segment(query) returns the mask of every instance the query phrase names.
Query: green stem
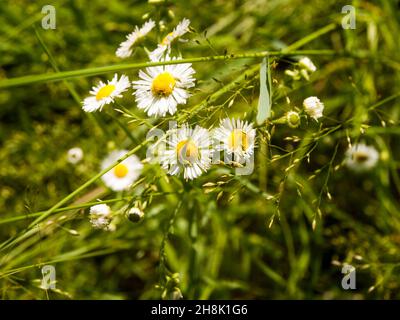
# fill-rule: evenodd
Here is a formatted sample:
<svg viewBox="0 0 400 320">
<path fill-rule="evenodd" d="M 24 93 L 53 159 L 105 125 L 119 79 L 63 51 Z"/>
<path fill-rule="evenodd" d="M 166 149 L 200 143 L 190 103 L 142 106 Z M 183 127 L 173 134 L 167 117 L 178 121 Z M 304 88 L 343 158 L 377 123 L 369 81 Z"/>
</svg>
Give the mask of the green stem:
<svg viewBox="0 0 400 320">
<path fill-rule="evenodd" d="M 160 255 L 159 259 L 160 259 L 159 267 L 160 275 L 160 284 L 164 287 L 166 283 L 165 279 L 168 274 L 170 274 L 166 264 L 166 255 L 165 250 L 166 244 L 170 235 L 177 215 L 183 203 L 183 200 L 180 200 L 171 215 L 167 224 L 163 239 L 161 243 L 159 255 Z"/>
<path fill-rule="evenodd" d="M 182 114 L 182 116 L 178 117 L 178 123 L 181 123 L 187 120 L 201 110 L 214 102 L 224 94 L 236 88 L 241 82 L 248 80 L 250 81 L 254 76 L 258 74 L 258 70 L 261 67 L 257 64 L 242 74 L 234 80 L 227 85 L 222 88 L 211 95 L 206 99 L 200 103 L 192 107 L 186 114 Z"/>
<path fill-rule="evenodd" d="M 199 57 L 183 59 L 168 61 L 148 62 L 121 64 L 83 69 L 59 72 L 47 74 L 31 75 L 8 79 L 4 80 L 0 82 L 0 89 L 5 88 L 37 83 L 49 82 L 80 77 L 86 77 L 121 71 L 164 65 L 170 65 L 188 63 L 207 62 L 211 61 L 239 59 L 258 58 L 269 56 L 285 56 L 308 55 L 336 55 L 341 53 L 333 50 L 303 50 L 301 51 L 263 51 L 255 53 L 250 53 L 212 56 L 204 57 Z"/>
<path fill-rule="evenodd" d="M 295 50 L 299 48 L 317 38 L 337 28 L 338 25 L 336 23 L 332 23 L 320 29 L 301 39 L 295 42 L 282 50 L 285 53 L 289 51 Z M 340 52 L 335 52 L 332 54 L 337 54 Z M 313 55 L 311 54 L 306 54 L 309 55 Z"/>
<path fill-rule="evenodd" d="M 370 111 L 375 109 L 386 103 L 396 99 L 400 97 L 400 93 L 396 93 L 384 99 L 379 101 L 375 104 L 369 107 L 368 110 Z"/>
<path fill-rule="evenodd" d="M 141 123 L 145 124 L 147 127 L 151 128 L 155 127 L 146 119 L 141 118 L 119 103 L 117 102 L 118 109 L 123 112 L 127 114 L 127 115 L 140 122 Z"/>
<path fill-rule="evenodd" d="M 70 206 L 56 209 L 53 213 L 58 213 L 86 208 L 99 204 L 109 204 L 126 200 L 131 200 L 144 198 L 141 194 L 136 196 L 128 196 L 119 198 L 115 198 L 101 201 L 89 202 L 83 204 Z M 45 213 L 47 211 L 40 211 L 33 213 L 15 216 L 8 218 L 0 220 L 0 224 L 4 224 L 8 223 L 22 220 L 39 216 Z M 153 196 L 162 196 L 171 194 L 175 194 L 178 192 L 158 192 L 150 194 Z"/>
</svg>

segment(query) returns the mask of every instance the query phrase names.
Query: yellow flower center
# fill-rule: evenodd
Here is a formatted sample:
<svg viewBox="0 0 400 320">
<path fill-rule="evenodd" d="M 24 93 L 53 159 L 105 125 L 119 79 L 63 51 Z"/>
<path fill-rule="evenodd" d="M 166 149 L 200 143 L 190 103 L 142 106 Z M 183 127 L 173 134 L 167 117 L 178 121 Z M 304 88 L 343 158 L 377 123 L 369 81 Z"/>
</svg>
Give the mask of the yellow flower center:
<svg viewBox="0 0 400 320">
<path fill-rule="evenodd" d="M 171 32 L 165 36 L 162 41 L 161 44 L 165 46 L 169 44 L 170 42 L 170 38 L 173 34 L 173 32 Z"/>
<path fill-rule="evenodd" d="M 369 159 L 369 155 L 365 153 L 361 152 L 358 152 L 353 155 L 355 161 L 359 163 L 361 163 L 365 162 Z"/>
<path fill-rule="evenodd" d="M 121 163 L 114 167 L 114 173 L 116 177 L 121 178 L 125 177 L 128 173 L 128 167 L 125 165 Z"/>
<path fill-rule="evenodd" d="M 189 140 L 181 140 L 177 145 L 176 150 L 178 158 L 181 162 L 187 161 L 192 162 L 194 162 L 197 158 L 198 160 L 200 156 L 198 148 L 193 141 Z"/>
<path fill-rule="evenodd" d="M 235 150 L 240 149 L 243 151 L 247 150 L 249 145 L 248 138 L 246 133 L 239 129 L 234 129 L 231 133 L 228 140 L 228 144 L 229 148 Z"/>
<path fill-rule="evenodd" d="M 167 71 L 156 76 L 153 81 L 152 86 L 152 90 L 153 94 L 160 96 L 169 96 L 172 92 L 174 88 L 176 83 L 175 78 L 169 73 Z"/>
<path fill-rule="evenodd" d="M 106 85 L 101 88 L 96 95 L 96 100 L 98 101 L 104 98 L 108 97 L 112 94 L 116 87 L 114 86 L 116 85 L 108 84 L 110 85 Z"/>
</svg>

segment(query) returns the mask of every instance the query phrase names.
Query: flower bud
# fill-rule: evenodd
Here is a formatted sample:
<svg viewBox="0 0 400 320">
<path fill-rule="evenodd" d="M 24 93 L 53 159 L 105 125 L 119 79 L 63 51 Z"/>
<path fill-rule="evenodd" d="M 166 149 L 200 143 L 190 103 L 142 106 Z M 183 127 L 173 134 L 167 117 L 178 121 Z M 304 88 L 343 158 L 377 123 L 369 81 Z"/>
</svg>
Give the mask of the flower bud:
<svg viewBox="0 0 400 320">
<path fill-rule="evenodd" d="M 300 75 L 299 71 L 297 70 L 285 70 L 285 74 L 290 77 L 294 80 L 299 80 L 301 78 Z"/>
<path fill-rule="evenodd" d="M 308 81 L 310 80 L 308 72 L 306 69 L 302 69 L 300 72 L 301 76 L 306 80 Z"/>
<path fill-rule="evenodd" d="M 290 111 L 286 113 L 286 121 L 289 126 L 289 127 L 293 128 L 297 128 L 300 124 L 300 116 L 297 112 L 293 111 Z"/>
<path fill-rule="evenodd" d="M 129 210 L 128 215 L 128 219 L 132 222 L 136 223 L 143 219 L 144 215 L 144 213 L 143 211 L 136 207 L 133 207 Z"/>
<path fill-rule="evenodd" d="M 309 72 L 314 72 L 318 69 L 316 67 L 311 60 L 307 57 L 302 57 L 304 58 L 300 59 L 299 64 L 300 68 L 304 69 Z"/>
<path fill-rule="evenodd" d="M 67 155 L 67 161 L 72 164 L 75 164 L 81 161 L 83 157 L 83 152 L 81 148 L 77 147 L 76 147 L 68 150 Z"/>
</svg>

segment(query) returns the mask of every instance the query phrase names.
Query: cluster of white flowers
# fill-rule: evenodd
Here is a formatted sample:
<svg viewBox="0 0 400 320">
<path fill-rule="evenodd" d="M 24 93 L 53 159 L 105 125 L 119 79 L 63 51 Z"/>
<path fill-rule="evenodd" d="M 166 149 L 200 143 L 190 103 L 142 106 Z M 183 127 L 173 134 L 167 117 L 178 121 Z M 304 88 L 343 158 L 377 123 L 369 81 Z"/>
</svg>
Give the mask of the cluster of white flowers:
<svg viewBox="0 0 400 320">
<path fill-rule="evenodd" d="M 217 152 L 224 151 L 224 159 L 226 164 L 242 164 L 254 154 L 256 131 L 251 123 L 237 119 L 232 119 L 226 118 L 221 121 L 219 127 L 210 130 L 197 126 L 193 129 L 186 124 L 178 128 L 168 130 L 164 136 L 163 140 L 167 146 L 160 156 L 159 160 L 162 167 L 171 175 L 176 175 L 183 173 L 184 179 L 189 180 L 195 179 L 210 168 L 213 156 Z M 106 173 L 102 177 L 103 182 L 111 189 L 115 191 L 127 190 L 139 177 L 144 166 L 136 155 L 132 155 L 119 163 Z M 128 152 L 127 150 L 114 151 L 104 159 L 101 166 L 103 170 L 112 165 Z"/>
<path fill-rule="evenodd" d="M 90 92 L 90 96 L 84 99 L 83 104 L 83 110 L 87 112 L 101 111 L 103 106 L 114 102 L 116 98 L 122 97 L 122 93 L 131 87 L 135 90 L 134 94 L 138 108 L 142 109 L 150 116 L 160 116 L 164 117 L 167 113 L 171 115 L 175 114 L 178 105 L 185 104 L 190 95 L 187 89 L 194 87 L 195 80 L 193 76 L 195 72 L 190 63 L 183 64 L 174 64 L 151 67 L 139 71 L 139 80 L 130 82 L 128 76 L 122 75 L 119 79 L 116 73 L 114 78 L 106 83 L 102 82 L 92 88 Z M 151 61 L 162 62 L 178 60 L 178 58 L 170 56 L 172 43 L 177 39 L 189 31 L 190 20 L 184 18 L 171 33 L 167 34 L 155 50 L 149 53 L 149 57 Z M 155 26 L 155 21 L 149 20 L 140 28 L 136 26 L 134 31 L 127 36 L 127 40 L 122 43 L 115 54 L 119 57 L 124 58 L 128 57 L 132 54 L 133 46 L 148 34 Z"/>
<path fill-rule="evenodd" d="M 184 179 L 191 180 L 196 178 L 209 169 L 212 163 L 212 159 L 216 152 L 223 151 L 225 156 L 224 159 L 227 164 L 242 164 L 252 156 L 254 152 L 255 140 L 256 132 L 252 125 L 245 121 L 226 118 L 221 121 L 220 126 L 210 131 L 197 125 L 193 130 L 186 124 L 177 129 L 172 129 L 167 132 L 168 143 L 168 147 L 162 155 L 160 159 L 162 166 L 170 175 L 176 175 L 183 172 Z"/>
<path fill-rule="evenodd" d="M 188 32 L 190 23 L 189 19 L 183 19 L 172 31 L 166 35 L 153 51 L 148 54 L 151 62 L 166 63 L 159 66 L 152 66 L 138 72 L 138 80 L 131 82 L 127 76 L 115 74 L 111 81 L 97 83 L 90 92 L 90 96 L 83 100 L 83 110 L 87 112 L 101 111 L 104 106 L 112 103 L 130 88 L 134 90 L 133 94 L 138 108 L 146 112 L 149 117 L 163 117 L 176 114 L 178 106 L 186 104 L 190 96 L 189 89 L 195 86 L 194 70 L 191 63 L 175 63 L 179 58 L 171 56 L 172 43 Z M 193 180 L 209 170 L 212 164 L 219 163 L 219 153 L 224 152 L 224 162 L 229 165 L 240 166 L 254 156 L 256 133 L 252 123 L 236 119 L 226 118 L 220 121 L 219 127 L 208 130 L 197 125 L 193 128 L 186 124 L 170 130 L 163 136 L 164 148 L 158 156 L 160 164 L 170 175 L 182 175 L 185 180 Z M 111 168 L 101 177 L 105 185 L 114 191 L 128 190 L 141 174 L 144 165 L 136 155 L 127 156 L 128 150 L 116 150 L 109 154 L 101 164 L 102 171 Z M 361 144 L 348 149 L 345 162 L 348 167 L 357 171 L 371 169 L 378 162 L 379 154 L 374 148 Z M 121 43 L 116 52 L 116 57 L 125 58 L 132 56 L 135 47 L 157 25 L 152 19 L 140 27 L 136 26 L 133 32 L 127 35 L 125 41 Z M 95 228 L 110 230 L 111 209 L 106 204 L 97 204 L 90 209 L 90 221 Z M 302 78 L 309 80 L 309 75 L 318 69 L 308 57 L 303 57 L 297 63 L 294 70 L 288 70 L 284 72 L 295 80 Z M 303 100 L 304 112 L 317 122 L 323 115 L 324 104 L 314 95 Z M 282 120 L 294 129 L 300 125 L 300 114 L 293 110 L 286 113 Z M 68 162 L 77 163 L 82 159 L 83 153 L 81 149 L 75 148 L 68 151 Z M 133 221 L 139 221 L 144 215 L 143 210 L 135 206 L 128 211 L 128 218 Z M 155 151 L 157 146 L 153 144 Z"/>
</svg>

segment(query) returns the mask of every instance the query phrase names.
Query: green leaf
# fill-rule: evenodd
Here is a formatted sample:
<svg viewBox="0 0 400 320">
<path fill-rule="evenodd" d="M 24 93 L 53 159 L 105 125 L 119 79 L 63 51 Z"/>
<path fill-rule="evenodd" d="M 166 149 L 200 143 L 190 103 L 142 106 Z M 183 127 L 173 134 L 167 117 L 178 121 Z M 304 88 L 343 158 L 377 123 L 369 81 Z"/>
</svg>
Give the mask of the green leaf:
<svg viewBox="0 0 400 320">
<path fill-rule="evenodd" d="M 269 62 L 265 57 L 261 63 L 260 72 L 260 92 L 258 104 L 258 111 L 256 119 L 257 124 L 260 125 L 266 121 L 270 117 L 271 111 L 271 106 L 270 95 L 268 90 L 267 81 L 271 82 L 270 81 L 269 73 Z M 267 78 L 267 72 L 268 74 L 268 81 Z"/>
</svg>

